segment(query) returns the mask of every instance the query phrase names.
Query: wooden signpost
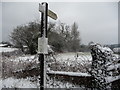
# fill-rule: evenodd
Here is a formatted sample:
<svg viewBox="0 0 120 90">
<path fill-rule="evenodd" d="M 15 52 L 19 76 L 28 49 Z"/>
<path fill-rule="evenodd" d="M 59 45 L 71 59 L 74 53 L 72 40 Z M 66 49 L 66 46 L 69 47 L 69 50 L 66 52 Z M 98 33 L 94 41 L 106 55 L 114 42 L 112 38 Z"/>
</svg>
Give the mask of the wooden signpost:
<svg viewBox="0 0 120 90">
<path fill-rule="evenodd" d="M 45 64 L 46 66 L 45 61 L 46 63 L 45 58 L 45 54 L 48 54 L 48 50 L 47 45 L 48 45 L 47 30 L 47 21 L 48 17 L 47 19 L 48 16 L 55 20 L 57 19 L 57 15 L 53 12 L 50 10 L 48 10 L 48 4 L 45 2 L 41 4 L 39 4 L 39 10 L 41 13 L 41 27 L 40 32 L 41 30 L 41 35 L 39 39 L 38 37 L 38 52 L 39 58 L 38 58 L 40 62 L 40 90 L 44 90 L 45 86 L 46 79 L 46 75 Z"/>
</svg>

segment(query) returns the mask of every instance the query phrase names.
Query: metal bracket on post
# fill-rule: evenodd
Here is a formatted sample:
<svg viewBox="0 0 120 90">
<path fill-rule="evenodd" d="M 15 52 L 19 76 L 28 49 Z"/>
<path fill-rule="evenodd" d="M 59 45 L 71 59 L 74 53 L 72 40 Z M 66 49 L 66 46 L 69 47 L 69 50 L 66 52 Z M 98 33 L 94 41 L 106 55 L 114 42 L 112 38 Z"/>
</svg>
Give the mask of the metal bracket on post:
<svg viewBox="0 0 120 90">
<path fill-rule="evenodd" d="M 38 54 L 48 54 L 48 47 L 47 49 L 48 42 L 48 38 L 40 37 L 42 38 L 38 38 Z"/>
</svg>

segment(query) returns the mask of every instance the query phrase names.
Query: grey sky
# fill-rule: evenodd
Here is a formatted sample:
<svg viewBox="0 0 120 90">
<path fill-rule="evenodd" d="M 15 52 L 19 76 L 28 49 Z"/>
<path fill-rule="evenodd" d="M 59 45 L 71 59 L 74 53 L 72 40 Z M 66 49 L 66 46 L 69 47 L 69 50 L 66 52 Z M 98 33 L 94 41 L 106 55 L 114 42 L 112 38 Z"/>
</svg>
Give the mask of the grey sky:
<svg viewBox="0 0 120 90">
<path fill-rule="evenodd" d="M 2 40 L 2 3 L 0 3 L 0 43 Z"/>
<path fill-rule="evenodd" d="M 90 42 L 91 41 L 98 42 L 102 44 L 111 44 L 118 43 L 118 3 L 116 2 L 111 2 L 107 3 L 103 2 L 104 3 L 96 2 L 97 3 L 89 2 L 84 2 L 86 3 L 80 2 L 71 3 L 59 2 L 50 2 L 49 4 L 49 8 L 58 14 L 58 20 L 56 21 L 49 18 L 49 21 L 57 22 L 60 21 L 67 24 L 71 25 L 74 21 L 78 23 L 81 37 L 82 43 L 86 44 Z M 2 39 L 5 40 L 9 40 L 9 36 L 11 31 L 18 25 L 27 24 L 25 23 L 39 19 L 38 4 L 39 3 L 30 3 L 26 2 L 18 3 L 9 2 L 5 3 L 6 2 L 2 3 Z"/>
<path fill-rule="evenodd" d="M 120 1 L 118 4 L 118 16 L 119 14 L 118 19 L 118 23 L 120 23 Z M 120 25 L 118 25 L 118 43 L 120 43 Z"/>
</svg>

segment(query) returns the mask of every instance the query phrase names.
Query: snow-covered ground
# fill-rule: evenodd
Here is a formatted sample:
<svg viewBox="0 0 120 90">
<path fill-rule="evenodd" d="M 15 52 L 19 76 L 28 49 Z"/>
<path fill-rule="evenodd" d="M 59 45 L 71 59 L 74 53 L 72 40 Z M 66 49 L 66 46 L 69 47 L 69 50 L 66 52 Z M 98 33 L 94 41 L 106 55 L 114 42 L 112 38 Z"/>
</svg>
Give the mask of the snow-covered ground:
<svg viewBox="0 0 120 90">
<path fill-rule="evenodd" d="M 115 58 L 120 58 L 120 55 L 116 54 L 113 54 L 117 57 Z"/>
<path fill-rule="evenodd" d="M 67 64 L 75 62 L 76 60 L 77 63 L 86 64 L 84 63 L 89 63 L 89 65 L 92 60 L 92 56 L 91 56 L 90 52 L 80 52 L 76 53 L 60 53 L 57 55 L 55 57 L 57 61 L 58 62 L 65 63 L 69 63 Z M 114 54 L 116 59 L 119 58 L 120 58 L 120 55 L 116 54 Z M 77 54 L 78 54 L 78 55 L 77 56 Z"/>
<path fill-rule="evenodd" d="M 108 83 L 112 82 L 116 80 L 119 80 L 120 78 L 120 76 L 113 76 L 115 77 L 110 76 L 106 78 L 106 80 Z"/>
<path fill-rule="evenodd" d="M 4 79 L 5 80 L 0 79 L 0 83 L 1 83 L 0 89 L 5 88 L 39 88 L 40 87 L 39 82 L 39 80 L 35 81 L 31 81 L 32 79 L 33 78 L 29 77 L 25 79 L 21 78 L 23 79 L 18 79 L 11 77 L 10 78 Z M 49 88 L 83 88 L 85 87 L 81 87 L 77 85 L 73 85 L 72 83 L 66 82 L 57 81 L 56 79 L 51 79 L 48 77 L 49 80 L 46 82 L 46 87 Z"/>
<path fill-rule="evenodd" d="M 83 63 L 81 62 L 91 61 L 92 59 L 91 54 L 89 52 L 83 53 L 84 52 L 80 52 L 76 53 L 61 53 L 56 56 L 56 60 L 60 62 L 68 62 L 75 61 L 80 62 Z"/>
<path fill-rule="evenodd" d="M 19 49 L 16 48 L 12 48 L 6 47 L 0 47 L 0 52 L 11 52 Z"/>
<path fill-rule="evenodd" d="M 30 79 L 16 79 L 12 77 L 2 80 L 2 88 L 37 88 L 36 84 L 30 81 L 28 80 Z"/>
<path fill-rule="evenodd" d="M 22 55 L 24 56 L 20 56 L 14 59 L 10 59 L 10 61 L 21 62 L 31 62 L 37 59 L 34 58 L 36 58 L 35 55 Z"/>
<path fill-rule="evenodd" d="M 8 44 L 0 44 L 0 47 L 6 46 Z"/>
<path fill-rule="evenodd" d="M 88 62 L 92 60 L 91 54 L 89 53 L 77 52 L 79 53 L 60 53 L 57 55 L 55 55 L 55 57 L 57 61 L 58 62 L 65 63 L 67 62 L 69 64 L 76 64 L 74 63 L 73 62 L 73 61 L 80 62 L 78 63 L 83 63 Z M 0 90 L 2 87 L 17 88 L 37 88 L 39 87 L 39 83 L 38 82 L 34 82 L 30 81 L 30 78 L 22 79 L 15 79 L 14 77 L 10 77 L 5 79 L 4 80 L 0 79 Z M 24 55 L 22 56 L 17 57 L 15 58 L 11 58 L 7 60 L 17 63 L 16 64 L 16 65 L 20 65 L 21 64 L 17 62 L 23 62 L 21 63 L 36 61 L 38 62 L 38 57 L 37 59 L 35 55 Z M 67 82 L 66 84 L 60 81 L 55 80 L 51 79 L 49 79 L 49 81 L 47 83 L 47 87 L 52 88 L 63 88 L 76 87 L 78 86 L 74 86 L 73 84 Z M 61 72 L 57 71 L 57 72 L 52 71 L 51 73 L 55 73 L 59 74 L 57 73 L 63 74 L 74 75 L 89 76 L 87 73 L 79 73 L 75 72 L 77 73 L 70 72 L 66 73 L 67 72 Z M 11 52 L 18 49 L 15 48 L 8 48 L 0 47 L 0 52 Z M 115 80 L 110 77 L 108 78 L 109 82 L 111 80 Z M 23 70 L 24 67 L 19 67 L 21 68 L 17 67 L 20 71 L 20 68 Z M 29 66 L 32 65 L 31 63 Z M 117 55 L 116 55 L 117 57 L 119 56 Z M 19 71 L 16 69 L 15 69 L 15 70 Z M 36 63 L 35 64 L 36 66 Z"/>
<path fill-rule="evenodd" d="M 0 84 L 2 89 L 2 87 L 6 88 L 4 87 L 11 88 L 37 88 L 39 87 L 39 83 L 38 82 L 34 82 L 30 81 L 30 79 L 28 78 L 24 79 L 20 78 L 22 79 L 17 79 L 13 77 L 11 77 L 4 79 L 5 80 L 0 79 L 0 83 L 3 83 L 1 84 Z M 19 65 L 23 63 L 23 64 L 28 62 L 37 61 L 38 63 L 38 58 L 34 55 L 25 55 L 21 56 L 13 58 L 7 59 L 8 60 L 12 62 L 15 62 L 14 67 L 18 66 L 17 67 L 18 68 L 14 69 L 18 71 L 22 69 L 23 71 L 24 66 L 22 66 L 20 67 Z M 68 82 L 65 83 L 63 82 L 51 79 L 49 79 L 47 83 L 47 87 L 52 88 L 65 88 L 74 87 L 78 87 Z M 69 59 L 70 61 L 74 61 L 75 59 L 75 54 L 71 53 L 65 53 L 61 54 L 58 54 L 56 57 L 56 59 L 60 61 L 62 64 L 62 61 L 66 61 L 65 60 L 67 61 Z M 69 75 L 77 75 L 75 74 L 79 75 L 78 74 L 83 76 L 84 74 L 85 76 L 88 74 L 79 73 L 75 73 L 69 72 Z M 77 58 L 80 58 L 82 54 L 83 53 L 79 53 L 79 57 Z M 89 57 L 89 54 L 87 54 L 85 55 Z M 8 52 L 12 50 L 10 50 L 6 51 L 8 50 L 5 51 Z M 63 71 L 62 73 L 64 73 Z"/>
<path fill-rule="evenodd" d="M 110 65 L 107 70 L 111 70 L 116 69 L 117 71 L 117 68 L 120 68 L 120 63 L 114 65 Z"/>
</svg>

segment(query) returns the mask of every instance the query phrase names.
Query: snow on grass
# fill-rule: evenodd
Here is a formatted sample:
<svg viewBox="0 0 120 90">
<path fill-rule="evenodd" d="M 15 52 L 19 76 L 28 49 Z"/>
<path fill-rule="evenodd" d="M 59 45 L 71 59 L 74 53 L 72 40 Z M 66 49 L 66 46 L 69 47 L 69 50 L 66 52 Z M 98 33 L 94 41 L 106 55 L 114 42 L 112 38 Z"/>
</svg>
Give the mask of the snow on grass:
<svg viewBox="0 0 120 90">
<path fill-rule="evenodd" d="M 69 72 L 67 71 L 74 72 L 83 72 L 83 73 L 87 72 L 87 69 L 85 68 L 89 68 L 91 63 L 92 58 L 90 53 L 88 52 L 79 52 L 75 53 L 71 52 L 72 53 L 59 53 L 56 55 L 55 56 L 55 60 L 50 62 L 48 65 L 51 70 L 56 71 L 65 71 Z M 49 63 L 49 60 L 48 61 Z"/>
<path fill-rule="evenodd" d="M 120 75 L 118 76 L 113 76 L 115 77 L 111 76 L 107 77 L 106 80 L 108 83 L 115 81 L 120 79 Z"/>
<path fill-rule="evenodd" d="M 37 68 L 38 64 L 38 60 L 36 56 L 34 55 L 30 56 L 32 55 L 24 55 L 20 56 L 17 56 L 13 57 L 15 56 L 7 57 L 3 60 L 2 66 L 5 67 L 3 69 L 3 73 L 5 73 L 5 76 L 3 77 L 7 77 L 12 75 L 12 72 L 21 71 L 25 70 L 29 70 L 33 68 Z"/>
<path fill-rule="evenodd" d="M 2 88 L 37 88 L 36 84 L 32 82 L 27 79 L 16 79 L 11 77 L 3 80 L 2 81 Z"/>
<path fill-rule="evenodd" d="M 117 68 L 120 68 L 120 64 L 118 63 L 119 64 L 111 65 L 109 66 L 107 70 L 113 70 L 113 69 L 117 70 Z"/>
<path fill-rule="evenodd" d="M 1 47 L 8 45 L 9 44 L 0 44 L 0 48 Z"/>
<path fill-rule="evenodd" d="M 10 59 L 10 61 L 14 61 L 19 62 L 19 61 L 28 62 L 26 61 L 30 62 L 34 61 L 36 57 L 34 56 L 36 55 L 24 55 L 26 56 L 21 56 L 14 59 Z"/>
<path fill-rule="evenodd" d="M 0 52 L 11 52 L 19 49 L 16 48 L 12 48 L 6 47 L 0 47 Z"/>
<path fill-rule="evenodd" d="M 50 79 L 47 83 L 47 85 L 46 83 L 47 88 L 55 88 L 57 90 L 57 88 L 61 90 L 60 88 L 62 88 L 64 90 L 63 88 L 66 88 L 66 89 L 67 90 L 67 88 L 71 88 L 75 88 L 83 89 L 84 87 L 77 85 L 71 84 L 73 83 L 66 82 L 62 82 L 55 79 Z M 76 90 L 77 90 L 78 89 L 76 89 Z"/>
<path fill-rule="evenodd" d="M 0 89 L 5 88 L 39 88 L 40 87 L 38 78 L 37 81 L 31 81 L 31 77 L 25 78 L 27 79 L 16 79 L 12 77 L 2 80 L 1 81 L 2 84 L 1 85 Z M 46 87 L 49 88 L 85 88 L 80 86 L 79 85 L 75 85 L 71 83 L 67 82 L 62 82 L 55 79 L 51 78 L 48 77 L 48 81 L 46 83 Z"/>
<path fill-rule="evenodd" d="M 114 54 L 116 58 L 120 58 L 120 55 L 116 54 Z"/>
<path fill-rule="evenodd" d="M 56 60 L 60 62 L 69 62 L 76 61 L 82 63 L 82 62 L 91 61 L 92 59 L 91 54 L 89 53 L 79 52 L 77 53 L 61 53 L 56 56 Z M 78 54 L 78 55 L 77 56 L 77 54 Z"/>
</svg>

